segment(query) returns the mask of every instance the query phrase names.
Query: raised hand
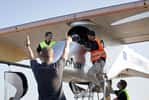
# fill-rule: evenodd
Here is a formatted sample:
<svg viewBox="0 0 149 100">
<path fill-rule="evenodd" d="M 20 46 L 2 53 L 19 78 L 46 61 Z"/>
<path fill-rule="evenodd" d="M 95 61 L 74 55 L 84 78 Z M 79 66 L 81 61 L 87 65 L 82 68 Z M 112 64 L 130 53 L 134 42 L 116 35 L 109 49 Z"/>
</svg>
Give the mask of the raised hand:
<svg viewBox="0 0 149 100">
<path fill-rule="evenodd" d="M 27 47 L 31 45 L 29 44 L 31 44 L 29 35 L 27 35 L 26 38 L 26 45 Z"/>
<path fill-rule="evenodd" d="M 29 35 L 27 35 L 26 38 L 26 45 L 29 57 L 29 59 L 34 59 L 34 54 L 30 46 L 30 44 L 31 44 Z"/>
</svg>

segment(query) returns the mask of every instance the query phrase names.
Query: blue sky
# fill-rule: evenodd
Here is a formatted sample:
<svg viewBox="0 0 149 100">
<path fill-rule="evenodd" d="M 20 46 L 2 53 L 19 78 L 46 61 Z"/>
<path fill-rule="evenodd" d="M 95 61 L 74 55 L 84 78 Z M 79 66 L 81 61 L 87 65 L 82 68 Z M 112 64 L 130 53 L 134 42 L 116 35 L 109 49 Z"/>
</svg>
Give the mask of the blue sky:
<svg viewBox="0 0 149 100">
<path fill-rule="evenodd" d="M 53 0 L 55 1 L 51 0 L 0 0 L 0 14 L 1 12 L 0 19 L 0 28 L 16 25 L 39 20 L 53 17 L 58 16 L 64 15 L 77 12 L 93 9 L 109 6 L 112 4 L 112 5 L 124 3 L 135 1 L 138 1 L 136 0 L 104 0 L 106 1 L 100 0 Z"/>
<path fill-rule="evenodd" d="M 118 4 L 130 2 L 138 0 L 0 0 L 0 28 L 2 28 L 10 26 L 17 25 L 25 23 L 53 17 L 70 14 L 72 13 L 94 9 L 108 6 Z M 149 43 L 147 42 L 145 43 L 135 44 L 128 46 L 130 47 L 144 56 L 148 58 L 149 58 L 149 53 L 148 55 L 149 47 Z M 130 81 L 131 85 L 130 86 L 134 89 L 137 87 L 139 88 L 138 92 L 140 92 L 149 88 L 145 86 L 149 84 L 149 80 L 145 79 L 134 79 Z M 63 87 L 66 89 L 68 94 L 70 92 L 67 86 Z M 68 96 L 69 100 L 73 100 L 69 97 L 72 97 L 72 94 Z M 149 98 L 143 97 L 142 100 L 146 100 Z M 139 93 L 139 95 L 145 96 L 143 94 Z M 137 95 L 137 93 L 136 93 L 132 96 Z M 138 83 L 138 85 L 137 85 L 133 83 Z M 147 93 L 148 93 L 148 91 L 146 91 Z M 142 48 L 144 49 L 139 49 Z M 136 91 L 132 91 L 134 92 Z M 145 87 L 142 87 L 143 86 Z"/>
</svg>

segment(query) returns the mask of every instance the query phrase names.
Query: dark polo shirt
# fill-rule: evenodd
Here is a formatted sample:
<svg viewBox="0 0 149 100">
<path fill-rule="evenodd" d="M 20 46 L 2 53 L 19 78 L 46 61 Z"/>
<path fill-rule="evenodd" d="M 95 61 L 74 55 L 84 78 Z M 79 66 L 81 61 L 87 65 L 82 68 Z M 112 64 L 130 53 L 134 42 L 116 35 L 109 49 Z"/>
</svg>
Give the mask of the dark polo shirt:
<svg viewBox="0 0 149 100">
<path fill-rule="evenodd" d="M 64 61 L 65 60 L 61 59 L 59 60 L 55 63 L 51 64 L 48 64 L 44 63 L 40 64 L 35 60 L 31 60 L 31 67 L 38 85 L 39 100 L 66 100 L 62 87 L 62 81 L 63 73 Z"/>
</svg>

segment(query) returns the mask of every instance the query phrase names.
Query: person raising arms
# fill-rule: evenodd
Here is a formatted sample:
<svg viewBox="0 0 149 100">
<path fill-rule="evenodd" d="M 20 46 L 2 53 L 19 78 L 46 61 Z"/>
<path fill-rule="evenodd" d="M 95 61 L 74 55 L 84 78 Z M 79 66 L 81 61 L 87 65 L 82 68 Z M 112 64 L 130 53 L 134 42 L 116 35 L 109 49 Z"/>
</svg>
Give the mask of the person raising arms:
<svg viewBox="0 0 149 100">
<path fill-rule="evenodd" d="M 47 46 L 41 49 L 41 51 L 40 58 L 42 62 L 41 64 L 37 62 L 34 56 L 34 54 L 31 48 L 31 44 L 29 36 L 27 36 L 26 41 L 26 47 L 28 52 L 29 60 L 30 58 L 31 68 L 32 70 L 37 83 L 39 96 L 39 100 L 66 100 L 66 98 L 62 89 L 62 83 L 63 71 L 66 58 L 67 59 L 69 51 L 69 44 L 71 43 L 72 39 L 69 37 L 67 37 L 63 54 L 59 60 L 57 60 L 54 64 L 53 61 L 54 53 L 52 48 Z"/>
</svg>

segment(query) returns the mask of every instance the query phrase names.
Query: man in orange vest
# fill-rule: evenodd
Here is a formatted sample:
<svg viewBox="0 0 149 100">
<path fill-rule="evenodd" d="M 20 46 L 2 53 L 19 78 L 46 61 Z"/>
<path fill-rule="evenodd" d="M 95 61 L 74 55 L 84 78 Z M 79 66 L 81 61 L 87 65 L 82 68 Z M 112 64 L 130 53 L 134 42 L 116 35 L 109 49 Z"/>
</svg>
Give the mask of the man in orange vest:
<svg viewBox="0 0 149 100">
<path fill-rule="evenodd" d="M 103 47 L 103 43 L 102 45 L 101 43 L 97 37 L 95 36 L 95 32 L 93 31 L 89 31 L 88 36 L 88 41 L 86 45 L 86 46 L 90 52 L 91 54 L 91 60 L 93 64 L 93 68 L 91 68 L 91 73 L 96 73 L 95 76 L 97 79 L 101 79 L 102 76 L 98 74 L 104 73 L 103 72 L 103 68 L 105 63 L 106 58 L 106 54 Z"/>
</svg>

